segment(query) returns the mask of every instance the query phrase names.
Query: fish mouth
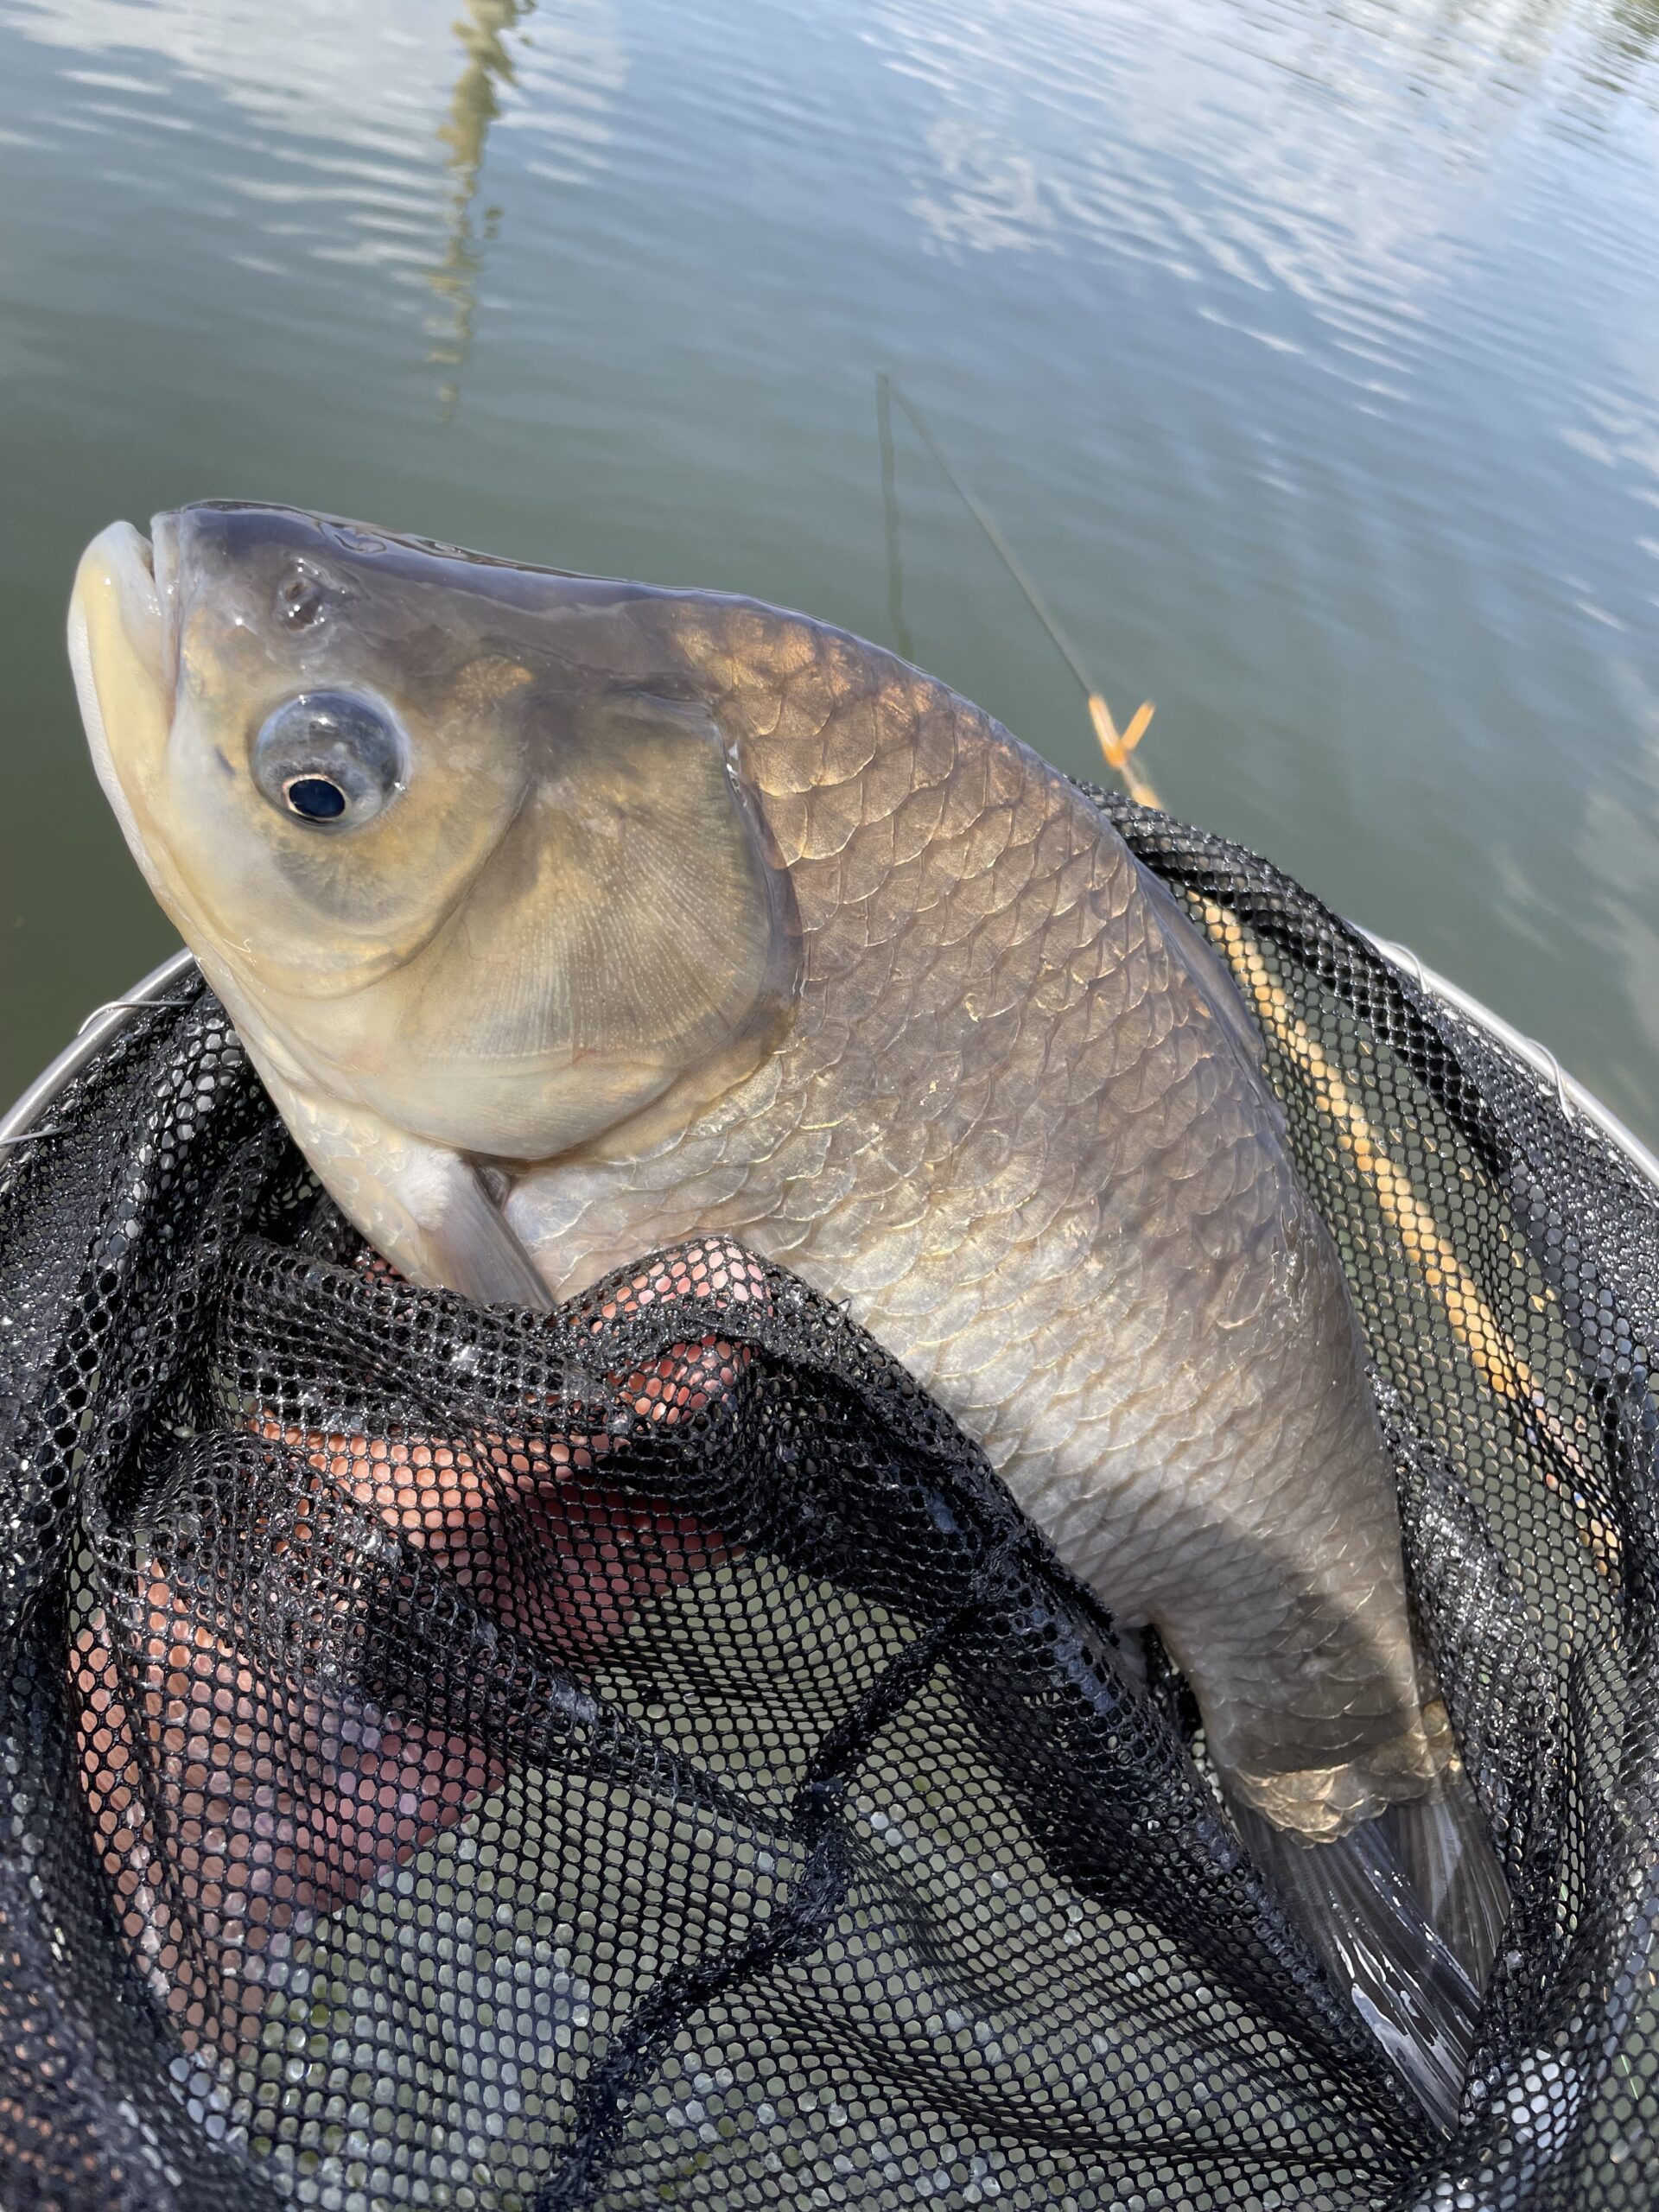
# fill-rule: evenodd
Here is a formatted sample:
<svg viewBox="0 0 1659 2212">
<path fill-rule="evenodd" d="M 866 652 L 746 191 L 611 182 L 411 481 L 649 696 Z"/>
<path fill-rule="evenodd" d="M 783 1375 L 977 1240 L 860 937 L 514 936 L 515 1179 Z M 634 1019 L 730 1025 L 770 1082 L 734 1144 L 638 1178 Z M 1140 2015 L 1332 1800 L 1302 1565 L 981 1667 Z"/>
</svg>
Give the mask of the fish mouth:
<svg viewBox="0 0 1659 2212">
<path fill-rule="evenodd" d="M 175 515 L 163 513 L 152 518 L 149 538 L 127 521 L 114 522 L 94 539 L 83 556 L 75 597 L 81 599 L 89 582 L 100 583 L 111 598 L 129 647 L 155 685 L 160 703 L 170 720 L 177 682 L 179 643 L 177 531 Z"/>
<path fill-rule="evenodd" d="M 128 683 L 141 674 L 153 690 L 153 702 L 167 721 L 173 721 L 173 703 L 179 687 L 179 552 L 176 518 L 169 513 L 152 518 L 149 538 L 129 522 L 111 522 L 82 553 L 68 615 L 68 643 L 84 709 L 96 705 L 117 659 L 124 659 Z M 107 733 L 92 727 L 103 715 L 88 715 L 88 730 L 96 741 Z"/>
<path fill-rule="evenodd" d="M 180 645 L 177 532 L 172 514 L 154 517 L 149 539 L 128 521 L 113 522 L 92 540 L 81 557 L 70 607 L 68 629 L 70 657 L 88 741 L 99 779 L 111 799 L 135 778 L 145 781 L 172 722 L 178 678 Z"/>
<path fill-rule="evenodd" d="M 111 524 L 88 550 L 88 557 L 101 550 L 129 644 L 155 682 L 163 708 L 170 718 L 176 688 L 178 664 L 178 558 L 175 519 L 169 512 L 151 518 L 149 538 L 124 521 Z"/>
<path fill-rule="evenodd" d="M 136 550 L 149 569 L 151 597 L 159 618 L 158 658 L 166 704 L 171 709 L 177 686 L 180 627 L 179 611 L 179 560 L 176 517 L 171 512 L 156 514 L 151 520 L 151 535 L 148 542 L 135 531 Z"/>
</svg>

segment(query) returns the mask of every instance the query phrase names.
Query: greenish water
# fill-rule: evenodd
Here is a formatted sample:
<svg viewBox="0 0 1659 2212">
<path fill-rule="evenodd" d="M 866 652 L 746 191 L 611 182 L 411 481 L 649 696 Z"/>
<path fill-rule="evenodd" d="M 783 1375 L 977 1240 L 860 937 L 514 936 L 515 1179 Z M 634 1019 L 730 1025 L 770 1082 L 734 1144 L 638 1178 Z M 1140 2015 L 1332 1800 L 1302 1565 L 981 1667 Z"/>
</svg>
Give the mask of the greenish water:
<svg viewBox="0 0 1659 2212">
<path fill-rule="evenodd" d="M 0 597 L 8 803 L 0 811 L 4 1096 L 19 1088 L 79 1020 L 170 948 L 86 766 L 60 638 L 77 549 L 105 520 L 215 494 L 294 500 L 563 565 L 756 592 L 900 644 L 1073 770 L 1096 761 L 1077 688 L 901 415 L 895 423 L 898 575 L 883 524 L 874 377 L 890 368 L 1019 550 L 1123 718 L 1143 696 L 1159 703 L 1142 758 L 1171 806 L 1247 840 L 1539 1035 L 1652 1142 L 1659 1129 L 1659 7 L 1649 0 L 0 0 Z"/>
</svg>

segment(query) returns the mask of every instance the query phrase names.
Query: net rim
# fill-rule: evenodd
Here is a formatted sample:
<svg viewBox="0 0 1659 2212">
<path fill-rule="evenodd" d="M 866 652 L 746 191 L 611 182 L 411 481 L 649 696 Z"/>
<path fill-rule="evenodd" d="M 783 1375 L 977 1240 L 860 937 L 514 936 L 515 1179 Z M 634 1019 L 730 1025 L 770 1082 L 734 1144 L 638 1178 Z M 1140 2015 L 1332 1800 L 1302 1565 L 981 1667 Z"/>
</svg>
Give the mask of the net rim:
<svg viewBox="0 0 1659 2212">
<path fill-rule="evenodd" d="M 148 973 L 119 998 L 96 1008 L 84 1019 L 73 1039 L 26 1089 L 0 1120 L 0 1147 L 30 1135 L 45 1135 L 35 1126 L 40 1117 L 136 1011 L 161 1001 L 175 984 L 197 969 L 194 954 L 182 949 Z"/>
<path fill-rule="evenodd" d="M 1553 1091 L 1564 1113 L 1586 1119 L 1617 1148 L 1649 1185 L 1659 1191 L 1659 1157 L 1583 1084 L 1563 1069 L 1552 1051 L 1506 1021 L 1472 995 L 1427 965 L 1411 948 L 1355 925 L 1357 933 L 1384 961 L 1450 1011 L 1472 1024 L 1516 1058 L 1535 1078 L 1540 1091 Z M 135 1012 L 164 999 L 174 986 L 198 969 L 194 956 L 185 948 L 155 967 L 120 997 L 92 1010 L 72 1039 L 0 1117 L 0 1153 L 22 1140 L 49 1134 L 37 1127 L 40 1118 Z"/>
<path fill-rule="evenodd" d="M 1410 948 L 1354 925 L 1359 935 L 1391 966 L 1455 1014 L 1475 1026 L 1508 1051 L 1537 1077 L 1540 1091 L 1552 1091 L 1567 1118 L 1580 1116 L 1592 1123 L 1651 1185 L 1659 1189 L 1659 1159 L 1601 1100 L 1563 1068 L 1549 1048 L 1515 1027 L 1462 988 L 1428 967 Z"/>
</svg>

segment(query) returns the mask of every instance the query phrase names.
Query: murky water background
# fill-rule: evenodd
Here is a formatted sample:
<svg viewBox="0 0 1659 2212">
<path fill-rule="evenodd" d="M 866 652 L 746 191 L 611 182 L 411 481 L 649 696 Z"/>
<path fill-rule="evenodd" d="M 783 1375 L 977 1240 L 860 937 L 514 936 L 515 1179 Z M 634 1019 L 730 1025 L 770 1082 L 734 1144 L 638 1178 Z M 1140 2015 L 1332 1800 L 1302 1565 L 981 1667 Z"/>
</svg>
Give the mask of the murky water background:
<svg viewBox="0 0 1659 2212">
<path fill-rule="evenodd" d="M 0 0 L 0 640 L 3 640 L 3 1098 L 16 1091 L 79 1021 L 171 946 L 85 765 L 60 637 L 78 547 L 104 520 L 213 494 L 293 500 L 569 566 L 755 592 L 900 644 L 1073 770 L 1096 763 L 1077 688 L 901 414 L 895 423 L 898 574 L 884 529 L 874 382 L 891 369 L 1030 568 L 1122 718 L 1144 695 L 1159 703 L 1142 758 L 1171 806 L 1247 840 L 1541 1037 L 1653 1142 L 1659 1116 L 1659 0 Z"/>
</svg>

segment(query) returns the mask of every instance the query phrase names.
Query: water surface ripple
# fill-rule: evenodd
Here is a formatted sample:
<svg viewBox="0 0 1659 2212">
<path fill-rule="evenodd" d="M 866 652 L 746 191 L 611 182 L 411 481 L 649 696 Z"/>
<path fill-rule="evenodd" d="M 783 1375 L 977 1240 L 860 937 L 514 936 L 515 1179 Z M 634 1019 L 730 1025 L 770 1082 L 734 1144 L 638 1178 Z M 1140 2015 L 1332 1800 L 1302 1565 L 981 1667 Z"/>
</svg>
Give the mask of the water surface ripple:
<svg viewBox="0 0 1659 2212">
<path fill-rule="evenodd" d="M 0 608 L 10 677 L 4 862 L 5 1094 L 170 942 L 97 798 L 78 734 L 59 634 L 77 547 L 104 520 L 209 494 L 289 499 L 582 568 L 750 590 L 895 639 L 1074 770 L 1094 763 L 1077 688 L 900 416 L 895 456 L 901 575 L 890 577 L 875 435 L 875 371 L 895 372 L 1039 581 L 1116 706 L 1158 699 L 1147 758 L 1172 806 L 1249 841 L 1538 1034 L 1651 1141 L 1659 1141 L 1659 0 L 0 0 Z"/>
</svg>

